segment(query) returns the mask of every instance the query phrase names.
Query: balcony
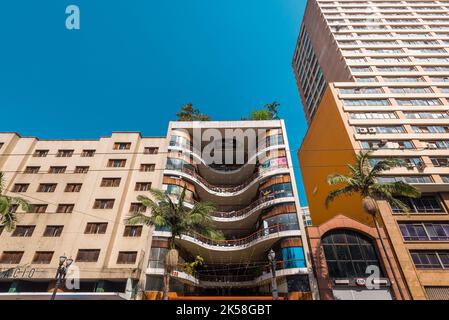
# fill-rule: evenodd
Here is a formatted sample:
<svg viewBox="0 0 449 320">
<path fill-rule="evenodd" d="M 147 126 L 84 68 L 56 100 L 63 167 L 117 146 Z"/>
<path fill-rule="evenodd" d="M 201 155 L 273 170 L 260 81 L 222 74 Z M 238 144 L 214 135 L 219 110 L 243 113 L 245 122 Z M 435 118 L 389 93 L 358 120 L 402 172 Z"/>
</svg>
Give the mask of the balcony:
<svg viewBox="0 0 449 320">
<path fill-rule="evenodd" d="M 197 234 L 184 235 L 176 240 L 177 245 L 194 255 L 200 255 L 210 263 L 237 263 L 241 261 L 243 256 L 251 257 L 253 259 L 265 259 L 265 252 L 272 248 L 274 244 L 282 238 L 291 237 L 297 237 L 302 235 L 297 224 L 279 224 L 263 229 L 261 229 L 246 237 L 238 239 L 217 240 L 213 240 Z M 169 237 L 172 233 L 164 231 L 155 231 L 153 235 L 163 237 Z"/>
<path fill-rule="evenodd" d="M 260 286 L 271 282 L 272 276 L 268 269 L 265 269 L 262 275 L 258 276 L 246 275 L 206 275 L 198 273 L 189 274 L 183 271 L 176 271 L 172 272 L 171 276 L 184 283 L 192 285 L 196 287 L 209 288 L 225 287 L 228 288 L 247 288 Z M 277 268 L 276 273 L 276 278 L 281 278 L 292 275 L 303 274 L 308 274 L 309 270 L 306 268 L 291 268 L 285 269 L 281 268 Z M 164 275 L 164 268 L 148 268 L 145 274 L 152 275 Z"/>
<path fill-rule="evenodd" d="M 209 164 L 202 158 L 201 151 L 194 148 L 192 144 L 187 145 L 183 144 L 170 143 L 169 148 L 168 146 L 169 151 L 174 151 L 181 152 L 193 157 L 194 160 L 198 163 L 197 167 L 200 174 L 203 177 L 211 184 L 219 184 L 224 178 L 237 184 L 240 184 L 249 179 L 255 170 L 256 160 L 268 152 L 286 148 L 285 144 L 272 145 L 256 152 L 243 164 L 239 165 L 223 165 Z"/>
<path fill-rule="evenodd" d="M 167 170 L 163 171 L 165 175 L 180 177 L 195 184 L 197 193 L 201 199 L 211 201 L 219 205 L 223 205 L 247 203 L 256 196 L 259 184 L 263 180 L 270 176 L 282 174 L 289 174 L 290 172 L 287 164 L 275 167 L 269 168 L 254 174 L 242 183 L 238 185 L 231 186 L 227 185 L 213 185 L 199 174 L 192 169 L 184 167 L 180 169 Z"/>
</svg>

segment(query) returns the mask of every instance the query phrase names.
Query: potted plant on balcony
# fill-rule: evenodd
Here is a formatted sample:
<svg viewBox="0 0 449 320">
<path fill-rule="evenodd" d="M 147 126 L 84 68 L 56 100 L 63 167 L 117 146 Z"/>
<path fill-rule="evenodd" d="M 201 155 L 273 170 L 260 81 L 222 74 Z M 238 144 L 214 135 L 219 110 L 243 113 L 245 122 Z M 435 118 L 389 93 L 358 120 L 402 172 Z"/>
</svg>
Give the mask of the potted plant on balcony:
<svg viewBox="0 0 449 320">
<path fill-rule="evenodd" d="M 384 251 L 387 260 L 399 289 L 400 295 L 404 298 L 387 251 L 385 243 L 381 233 L 377 217 L 379 210 L 377 205 L 377 201 L 381 200 L 385 201 L 391 205 L 401 209 L 405 213 L 409 213 L 409 207 L 398 197 L 413 198 L 418 198 L 422 195 L 415 187 L 405 182 L 401 181 L 386 183 L 379 183 L 378 179 L 384 172 L 394 168 L 404 166 L 404 161 L 393 158 L 386 158 L 372 165 L 370 162 L 371 157 L 370 152 L 361 152 L 356 155 L 356 160 L 354 164 L 348 164 L 349 174 L 345 175 L 336 173 L 328 176 L 328 185 L 340 185 L 341 187 L 328 193 L 325 203 L 326 207 L 338 197 L 359 194 L 362 198 L 362 204 L 365 211 L 371 215 Z"/>
<path fill-rule="evenodd" d="M 216 207 L 212 202 L 198 202 L 194 204 L 193 208 L 189 209 L 184 204 L 187 189 L 185 186 L 177 201 L 173 201 L 170 195 L 161 190 L 151 189 L 150 192 L 154 200 L 146 196 L 138 196 L 138 200 L 146 207 L 150 209 L 150 215 L 148 216 L 143 213 L 137 212 L 125 219 L 125 223 L 130 225 L 139 224 L 143 224 L 161 229 L 166 229 L 172 231 L 168 241 L 168 252 L 164 264 L 163 299 L 168 300 L 169 285 L 171 274 L 178 267 L 179 253 L 176 247 L 175 240 L 183 235 L 196 233 L 209 238 L 218 240 L 223 239 L 223 235 L 213 227 L 211 214 L 215 211 Z"/>
</svg>

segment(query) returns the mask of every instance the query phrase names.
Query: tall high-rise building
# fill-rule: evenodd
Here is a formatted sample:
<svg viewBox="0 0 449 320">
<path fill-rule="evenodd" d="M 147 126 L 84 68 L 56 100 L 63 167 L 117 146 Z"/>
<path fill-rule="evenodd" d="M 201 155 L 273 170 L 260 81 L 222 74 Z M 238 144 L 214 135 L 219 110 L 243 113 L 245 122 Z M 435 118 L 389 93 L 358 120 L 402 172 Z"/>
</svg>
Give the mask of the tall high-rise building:
<svg viewBox="0 0 449 320">
<path fill-rule="evenodd" d="M 449 168 L 449 1 L 413 0 L 402 1 L 398 0 L 309 0 L 293 61 L 293 65 L 309 128 L 301 149 L 298 154 L 314 226 L 309 231 L 312 254 L 317 263 L 322 248 L 328 264 L 315 265 L 321 293 L 326 298 L 347 298 L 351 285 L 352 279 L 365 276 L 356 267 L 359 260 L 366 262 L 366 255 L 333 255 L 341 240 L 351 248 L 355 234 L 372 243 L 381 261 L 382 272 L 392 286 L 387 286 L 393 298 L 416 299 L 449 299 Z M 380 181 L 405 181 L 418 187 L 423 193 L 422 199 L 404 200 L 410 208 L 410 215 L 403 214 L 399 208 L 391 207 L 383 200 L 378 203 L 388 250 L 382 250 L 375 236 L 369 235 L 372 221 L 363 211 L 360 199 L 357 195 L 338 200 L 327 209 L 323 204 L 330 189 L 325 178 L 332 173 L 348 173 L 346 164 L 354 162 L 355 154 L 361 151 L 372 151 L 373 163 L 386 157 L 396 157 L 405 160 L 405 166 L 384 173 Z M 387 251 L 393 265 L 393 271 L 383 256 Z M 340 279 L 350 280 L 348 284 Z"/>
<path fill-rule="evenodd" d="M 224 234 L 224 240 L 214 241 L 198 234 L 186 234 L 175 241 L 180 253 L 180 269 L 172 273 L 171 297 L 208 296 L 272 296 L 272 266 L 274 266 L 279 295 L 292 299 L 311 299 L 315 287 L 302 213 L 300 207 L 285 127 L 283 121 L 244 121 L 240 122 L 170 122 L 167 137 L 143 137 L 138 133 L 117 132 L 97 140 L 43 140 L 32 137 L 22 137 L 14 133 L 0 133 L 0 169 L 5 178 L 4 192 L 8 195 L 21 197 L 32 205 L 32 211 L 26 214 L 18 205 L 12 208 L 18 218 L 16 229 L 10 233 L 0 225 L 0 299 L 47 299 L 55 284 L 54 277 L 61 255 L 75 260 L 70 269 L 75 273 L 68 278 L 81 281 L 79 289 L 61 285 L 60 299 L 130 299 L 134 297 L 153 299 L 161 297 L 164 265 L 170 231 L 141 225 L 127 225 L 124 220 L 134 213 L 151 214 L 138 200 L 138 195 L 148 195 L 151 188 L 162 189 L 175 201 L 186 187 L 185 208 L 192 208 L 197 202 L 212 201 L 218 208 L 213 213 L 213 225 Z M 198 255 L 205 261 L 191 273 L 182 268 L 183 262 L 193 262 Z M 274 250 L 274 265 L 268 259 L 269 250 Z"/>
</svg>

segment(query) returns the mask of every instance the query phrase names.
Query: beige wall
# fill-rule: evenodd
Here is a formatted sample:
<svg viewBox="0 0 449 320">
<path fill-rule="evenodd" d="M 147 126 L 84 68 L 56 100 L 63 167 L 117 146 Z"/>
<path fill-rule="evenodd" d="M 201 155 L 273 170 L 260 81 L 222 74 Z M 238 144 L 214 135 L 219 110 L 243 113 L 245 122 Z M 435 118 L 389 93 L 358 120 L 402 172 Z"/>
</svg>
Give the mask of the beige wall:
<svg viewBox="0 0 449 320">
<path fill-rule="evenodd" d="M 128 216 L 131 203 L 137 202 L 137 196 L 144 193 L 135 191 L 135 182 L 152 182 L 152 187 L 161 188 L 166 158 L 166 138 L 142 138 L 139 133 L 113 133 L 111 137 L 104 137 L 98 140 L 84 141 L 39 140 L 35 138 L 22 138 L 14 134 L 0 134 L 0 141 L 6 144 L 0 149 L 0 154 L 10 154 L 1 157 L 0 170 L 6 173 L 6 190 L 11 190 L 16 183 L 26 183 L 30 185 L 26 193 L 20 194 L 7 193 L 22 197 L 33 204 L 48 204 L 47 213 L 40 214 L 28 213 L 18 213 L 19 225 L 36 225 L 32 237 L 13 237 L 5 230 L 0 237 L 0 251 L 25 251 L 20 266 L 31 264 L 35 251 L 55 251 L 50 265 L 35 265 L 37 278 L 53 278 L 59 255 L 65 255 L 75 259 L 79 249 L 101 249 L 98 261 L 90 263 L 75 262 L 81 269 L 81 279 L 89 279 L 138 277 L 139 273 L 133 272 L 137 267 L 145 269 L 147 264 L 144 255 L 149 247 L 148 243 L 151 239 L 150 228 L 145 226 L 141 237 L 133 238 L 123 236 L 125 226 L 123 220 Z M 137 263 L 130 265 L 116 264 L 119 251 L 138 251 Z M 83 234 L 88 222 L 108 222 L 106 234 Z M 49 238 L 42 236 L 47 225 L 64 225 L 61 237 Z M 114 208 L 109 210 L 92 209 L 96 199 L 115 199 Z M 55 193 L 42 193 L 36 192 L 40 183 L 58 183 Z M 99 187 L 103 178 L 121 178 L 120 187 Z M 107 168 L 108 159 L 127 159 L 126 166 L 122 168 Z M 63 192 L 67 183 L 83 183 L 80 193 L 69 193 Z M 73 213 L 55 213 L 58 204 L 75 204 Z M 59 158 L 54 155 L 60 149 L 74 149 L 74 155 L 69 158 Z M 67 166 L 67 172 L 63 174 L 48 174 L 49 166 Z M 131 142 L 131 150 L 113 150 L 114 142 Z M 157 169 L 153 172 L 139 172 L 141 163 L 153 163 Z M 25 174 L 21 172 L 28 166 L 41 166 L 40 174 Z M 32 157 L 36 149 L 49 149 L 49 155 L 44 158 Z M 88 174 L 73 174 L 75 166 L 90 166 Z M 159 147 L 159 154 L 155 155 L 144 154 L 144 147 Z M 95 157 L 81 157 L 80 153 L 85 149 L 96 149 Z M 0 265 L 1 269 L 12 265 Z"/>
</svg>

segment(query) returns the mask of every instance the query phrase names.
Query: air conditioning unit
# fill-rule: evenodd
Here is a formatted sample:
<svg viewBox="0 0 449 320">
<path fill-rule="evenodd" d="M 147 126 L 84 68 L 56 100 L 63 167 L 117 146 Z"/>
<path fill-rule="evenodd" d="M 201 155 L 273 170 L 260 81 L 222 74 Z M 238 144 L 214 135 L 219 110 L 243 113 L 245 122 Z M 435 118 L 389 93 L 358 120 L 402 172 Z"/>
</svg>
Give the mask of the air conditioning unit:
<svg viewBox="0 0 449 320">
<path fill-rule="evenodd" d="M 372 127 L 370 128 L 368 128 L 368 132 L 372 134 L 375 134 L 377 132 L 376 128 Z"/>
<path fill-rule="evenodd" d="M 362 134 L 366 134 L 368 133 L 368 129 L 366 128 L 357 128 L 357 133 Z"/>
<path fill-rule="evenodd" d="M 388 142 L 386 145 L 387 148 L 390 149 L 399 149 L 400 147 L 399 143 L 395 142 Z"/>
<path fill-rule="evenodd" d="M 388 142 L 388 140 L 384 139 L 380 141 L 379 145 L 381 146 L 385 146 Z"/>
<path fill-rule="evenodd" d="M 407 163 L 406 166 L 407 169 L 412 169 L 416 166 L 412 163 Z"/>
<path fill-rule="evenodd" d="M 427 149 L 437 149 L 437 145 L 434 143 L 427 143 Z"/>
<path fill-rule="evenodd" d="M 378 144 L 373 144 L 371 148 L 373 150 L 378 150 L 380 148 Z"/>
</svg>

